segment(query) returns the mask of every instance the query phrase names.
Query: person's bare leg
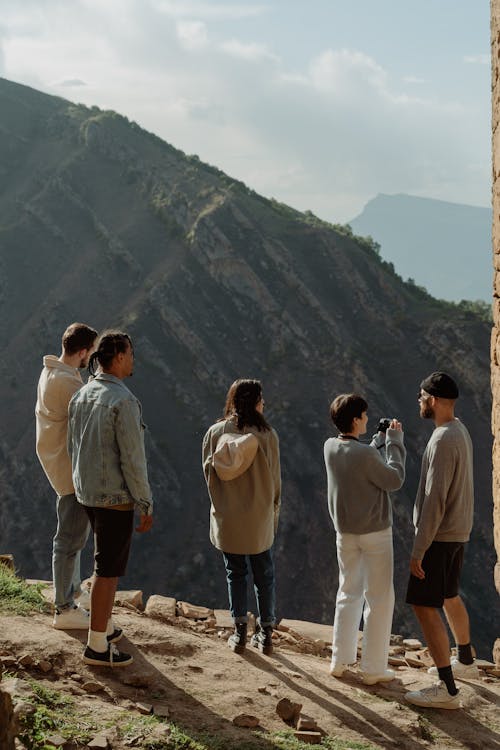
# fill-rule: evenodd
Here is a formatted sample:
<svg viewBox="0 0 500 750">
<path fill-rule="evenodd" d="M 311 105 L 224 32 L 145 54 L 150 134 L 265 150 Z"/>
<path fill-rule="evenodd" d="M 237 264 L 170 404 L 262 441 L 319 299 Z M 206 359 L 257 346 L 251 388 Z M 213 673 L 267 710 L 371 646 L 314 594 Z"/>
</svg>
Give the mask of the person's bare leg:
<svg viewBox="0 0 500 750">
<path fill-rule="evenodd" d="M 449 639 L 446 627 L 438 609 L 431 607 L 412 605 L 420 625 L 430 652 L 436 666 L 439 668 L 445 667 L 450 665 L 450 646 Z"/>
<path fill-rule="evenodd" d="M 111 616 L 118 581 L 118 577 L 101 577 L 95 576 L 92 586 L 91 595 L 91 631 L 106 632 L 108 620 Z"/>
<path fill-rule="evenodd" d="M 444 609 L 447 620 L 455 639 L 456 644 L 464 645 L 470 643 L 470 628 L 469 617 L 465 606 L 460 596 L 458 596 L 444 600 Z"/>
</svg>

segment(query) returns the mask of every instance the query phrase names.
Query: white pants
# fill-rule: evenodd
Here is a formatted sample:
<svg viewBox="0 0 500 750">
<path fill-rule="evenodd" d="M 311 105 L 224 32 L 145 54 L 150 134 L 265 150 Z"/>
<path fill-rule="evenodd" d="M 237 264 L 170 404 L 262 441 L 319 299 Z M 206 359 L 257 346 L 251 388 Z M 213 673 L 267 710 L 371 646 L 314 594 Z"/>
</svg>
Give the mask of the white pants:
<svg viewBox="0 0 500 750">
<path fill-rule="evenodd" d="M 341 664 L 351 664 L 357 661 L 357 645 L 358 631 L 362 614 L 364 621 L 361 666 L 362 671 L 371 674 L 383 673 L 387 666 L 388 655 L 394 604 L 392 527 L 380 531 L 361 535 L 349 534 L 337 534 L 337 556 L 339 568 L 339 586 L 336 599 L 336 606 L 333 631 L 332 662 L 333 668 Z"/>
</svg>

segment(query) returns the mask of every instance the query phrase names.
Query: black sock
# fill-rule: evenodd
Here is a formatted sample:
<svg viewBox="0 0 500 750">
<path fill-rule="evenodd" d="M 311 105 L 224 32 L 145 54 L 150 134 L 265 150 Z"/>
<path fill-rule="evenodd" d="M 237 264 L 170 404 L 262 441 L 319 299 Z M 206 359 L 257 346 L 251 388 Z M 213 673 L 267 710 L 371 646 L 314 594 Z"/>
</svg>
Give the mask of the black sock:
<svg viewBox="0 0 500 750">
<path fill-rule="evenodd" d="M 438 673 L 440 678 L 445 684 L 450 695 L 454 696 L 458 693 L 458 689 L 456 687 L 451 666 L 438 668 Z"/>
<path fill-rule="evenodd" d="M 468 644 L 462 645 L 457 644 L 458 654 L 458 660 L 462 663 L 468 665 L 474 663 L 474 658 L 472 652 L 471 645 L 469 642 Z"/>
</svg>

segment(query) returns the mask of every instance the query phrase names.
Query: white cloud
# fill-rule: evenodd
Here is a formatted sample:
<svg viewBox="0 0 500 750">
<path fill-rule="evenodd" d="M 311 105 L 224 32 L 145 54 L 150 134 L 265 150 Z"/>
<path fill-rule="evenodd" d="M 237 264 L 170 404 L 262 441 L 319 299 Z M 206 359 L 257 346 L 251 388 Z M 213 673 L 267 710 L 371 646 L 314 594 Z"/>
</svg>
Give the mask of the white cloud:
<svg viewBox="0 0 500 750">
<path fill-rule="evenodd" d="M 414 85 L 412 84 L 420 85 L 425 83 L 425 79 L 415 76 L 409 75 L 403 77 L 403 82 L 409 84 Z"/>
<path fill-rule="evenodd" d="M 221 20 L 234 20 L 259 16 L 267 12 L 269 9 L 267 5 L 256 5 L 252 4 L 240 5 L 233 3 L 224 3 L 198 2 L 195 0 L 152 0 L 152 5 L 163 14 L 177 18 L 193 17 L 214 19 Z"/>
<path fill-rule="evenodd" d="M 178 21 L 176 24 L 176 28 L 177 36 L 182 46 L 187 50 L 199 50 L 204 48 L 208 42 L 208 37 L 206 24 L 201 21 Z"/>
<path fill-rule="evenodd" d="M 220 48 L 229 55 L 249 62 L 271 61 L 278 62 L 278 57 L 269 51 L 266 45 L 254 42 L 250 43 L 245 43 L 235 39 L 221 42 Z"/>
<path fill-rule="evenodd" d="M 491 58 L 489 54 L 479 54 L 475 55 L 468 55 L 463 58 L 464 62 L 469 64 L 473 64 L 490 65 L 491 63 Z"/>
<path fill-rule="evenodd" d="M 66 87 L 70 88 L 75 87 L 80 87 L 87 86 L 86 82 L 80 79 L 74 78 L 66 79 L 61 81 L 52 83 L 52 86 L 57 87 Z"/>
<path fill-rule="evenodd" d="M 458 102 L 430 97 L 428 84 L 412 77 L 394 76 L 373 57 L 354 49 L 323 49 L 300 63 L 291 64 L 257 36 L 258 28 L 246 21 L 268 11 L 268 5 L 205 2 L 190 0 L 73 0 L 72 4 L 57 0 L 2 0 L 3 35 L 0 28 L 0 67 L 2 48 L 5 54 L 4 76 L 53 93 L 72 95 L 77 101 L 119 111 L 187 153 L 195 153 L 263 194 L 339 222 L 352 218 L 376 192 L 407 192 L 476 204 L 489 199 L 489 124 Z M 417 81 L 419 97 L 414 96 Z"/>
<path fill-rule="evenodd" d="M 340 50 L 327 50 L 315 58 L 310 65 L 310 79 L 315 88 L 321 91 L 329 91 L 338 94 L 351 92 L 360 88 L 382 89 L 386 86 L 387 76 L 384 70 L 372 58 L 361 52 L 353 50 L 344 49 Z"/>
</svg>

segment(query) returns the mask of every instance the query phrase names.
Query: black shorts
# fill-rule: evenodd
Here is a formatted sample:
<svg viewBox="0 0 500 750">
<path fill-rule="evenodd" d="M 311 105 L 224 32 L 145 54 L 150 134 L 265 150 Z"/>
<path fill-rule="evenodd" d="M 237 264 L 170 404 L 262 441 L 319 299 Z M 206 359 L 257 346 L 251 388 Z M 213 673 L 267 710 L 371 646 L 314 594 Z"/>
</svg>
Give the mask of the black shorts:
<svg viewBox="0 0 500 750">
<path fill-rule="evenodd" d="M 134 510 L 114 510 L 110 508 L 97 508 L 85 506 L 94 536 L 95 576 L 100 577 L 119 577 L 125 574 L 132 538 L 134 519 Z"/>
<path fill-rule="evenodd" d="M 426 574 L 425 579 L 421 580 L 410 574 L 406 598 L 406 603 L 414 605 L 441 608 L 445 599 L 452 598 L 458 595 L 461 572 L 464 554 L 464 542 L 433 542 L 426 552 L 422 561 L 422 567 Z"/>
</svg>

